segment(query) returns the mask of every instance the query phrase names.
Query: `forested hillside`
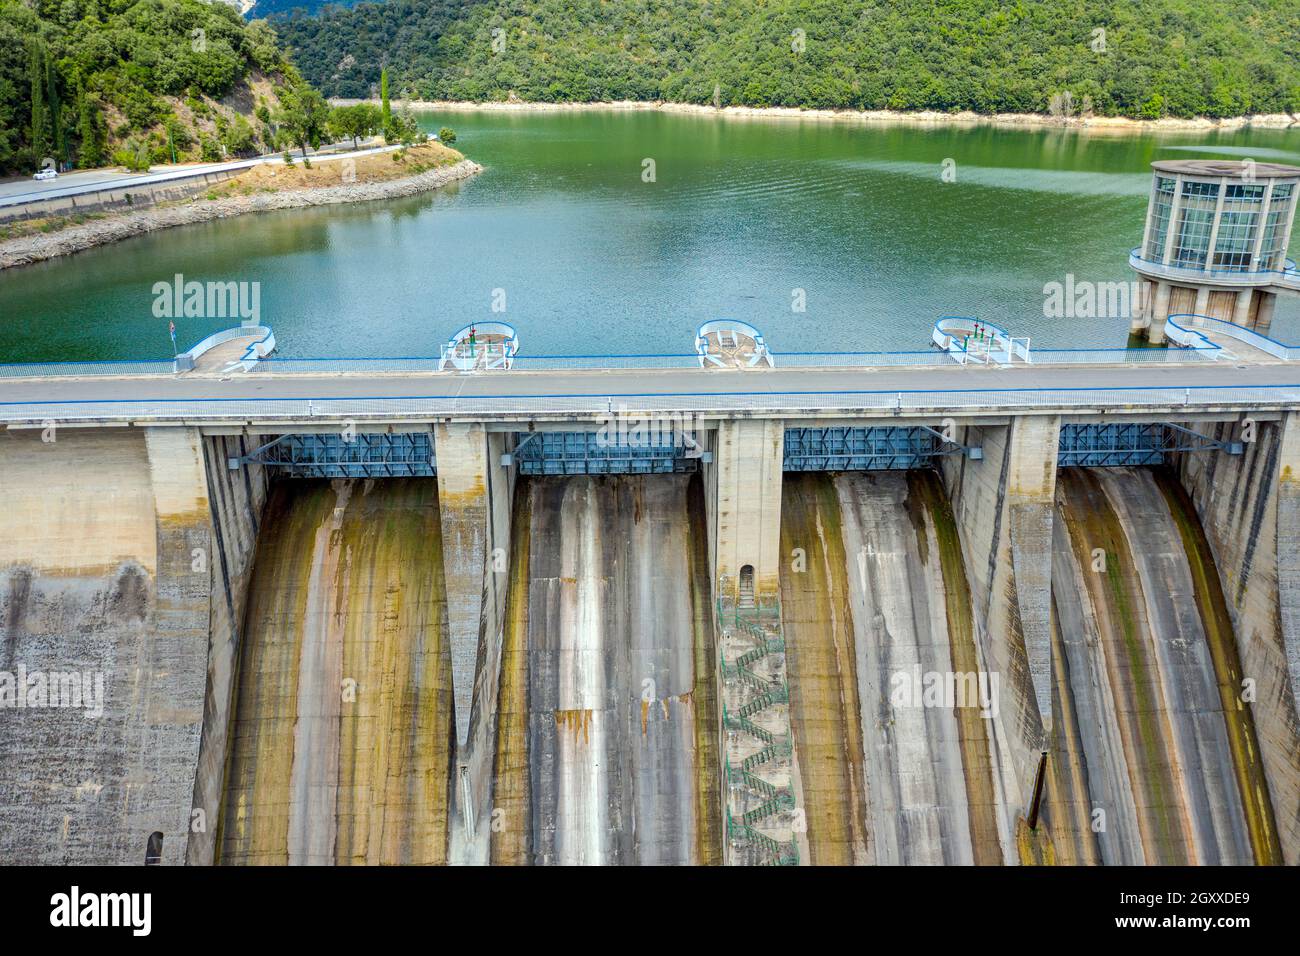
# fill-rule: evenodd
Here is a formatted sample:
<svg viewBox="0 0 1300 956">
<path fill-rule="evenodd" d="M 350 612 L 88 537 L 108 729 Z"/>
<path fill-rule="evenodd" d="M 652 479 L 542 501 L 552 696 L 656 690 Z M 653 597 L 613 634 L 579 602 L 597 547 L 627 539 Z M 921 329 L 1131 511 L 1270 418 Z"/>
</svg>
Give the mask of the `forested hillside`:
<svg viewBox="0 0 1300 956">
<path fill-rule="evenodd" d="M 387 63 L 394 92 L 428 89 L 429 79 L 440 69 L 437 54 L 439 38 L 456 19 L 465 16 L 474 0 L 391 0 L 385 3 L 362 3 L 350 9 L 327 5 L 317 16 L 301 10 L 270 19 L 303 75 L 329 97 L 374 97 L 383 64 Z M 261 16 L 262 4 L 253 13 Z M 297 6 L 292 0 L 280 1 Z"/>
<path fill-rule="evenodd" d="M 0 0 L 0 171 L 30 172 L 50 159 L 60 166 L 90 167 L 114 163 L 135 168 L 184 159 L 214 159 L 256 152 L 276 141 L 280 90 L 301 88 L 301 78 L 283 57 L 272 30 L 263 22 L 246 23 L 232 6 L 200 0 Z"/>
<path fill-rule="evenodd" d="M 1300 109 L 1300 0 L 835 0 L 485 0 L 469 7 L 451 0 L 399 0 L 278 23 L 306 77 L 333 93 L 365 94 L 385 56 L 398 82 L 429 98 L 548 101 L 656 100 L 736 105 L 1044 112 L 1050 109 L 1148 117 L 1292 112 Z"/>
</svg>

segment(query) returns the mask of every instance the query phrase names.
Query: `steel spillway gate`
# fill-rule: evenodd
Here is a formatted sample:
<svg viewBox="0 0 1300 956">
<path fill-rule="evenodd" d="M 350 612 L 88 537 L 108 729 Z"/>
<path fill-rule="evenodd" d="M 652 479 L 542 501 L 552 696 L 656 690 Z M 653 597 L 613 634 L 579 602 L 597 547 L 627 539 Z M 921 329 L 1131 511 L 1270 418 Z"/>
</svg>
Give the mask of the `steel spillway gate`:
<svg viewBox="0 0 1300 956">
<path fill-rule="evenodd" d="M 436 473 L 436 463 L 432 438 L 428 432 L 404 433 L 363 433 L 349 434 L 341 433 L 310 433 L 283 435 L 240 458 L 228 459 L 229 467 L 233 469 L 244 463 L 258 463 L 282 476 L 328 478 L 434 477 Z"/>
<path fill-rule="evenodd" d="M 1175 423 L 1163 422 L 1139 423 L 1066 423 L 1061 425 L 1058 443 L 1058 466 L 1113 467 L 1159 465 L 1165 463 L 1167 454 L 1221 450 L 1234 455 L 1242 454 L 1242 443 L 1218 441 Z"/>
<path fill-rule="evenodd" d="M 980 447 L 964 446 L 948 438 L 943 433 L 926 426 L 799 427 L 785 429 L 783 471 L 839 471 L 904 470 L 929 467 L 936 457 L 951 454 L 963 454 L 975 461 L 983 457 Z"/>
<path fill-rule="evenodd" d="M 703 451 L 688 432 L 675 430 L 645 431 L 612 429 L 607 432 L 537 432 L 520 434 L 514 453 L 503 457 L 503 464 L 517 463 L 519 474 L 530 476 L 607 474 L 671 474 L 696 472 L 700 462 L 711 461 L 710 453 Z"/>
</svg>

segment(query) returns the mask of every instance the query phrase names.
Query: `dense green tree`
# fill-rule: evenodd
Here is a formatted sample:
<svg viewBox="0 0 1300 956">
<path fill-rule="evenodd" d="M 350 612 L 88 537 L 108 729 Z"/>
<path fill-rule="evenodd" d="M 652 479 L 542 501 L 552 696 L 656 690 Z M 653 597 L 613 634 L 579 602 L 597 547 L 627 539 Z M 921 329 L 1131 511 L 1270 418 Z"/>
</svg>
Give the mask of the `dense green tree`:
<svg viewBox="0 0 1300 956">
<path fill-rule="evenodd" d="M 38 162 L 42 162 L 53 152 L 53 139 L 52 124 L 47 96 L 46 61 L 46 52 L 44 44 L 38 39 L 33 39 L 29 45 L 30 132 L 29 143 L 32 151 Z"/>
<path fill-rule="evenodd" d="M 353 105 L 333 108 L 330 115 L 329 126 L 332 133 L 341 138 L 353 140 L 354 148 L 359 145 L 359 139 L 376 134 L 383 130 L 382 113 L 380 109 L 369 103 L 360 103 Z"/>
<path fill-rule="evenodd" d="M 78 165 L 83 168 L 93 168 L 102 165 L 105 160 L 106 131 L 102 113 L 97 104 L 85 90 L 84 85 L 79 85 L 77 91 L 77 132 L 79 140 L 78 157 Z"/>
<path fill-rule="evenodd" d="M 319 92 L 304 83 L 300 82 L 279 91 L 280 110 L 276 117 L 278 126 L 293 144 L 299 147 L 306 159 L 308 146 L 315 148 L 319 146 L 326 132 L 330 114 L 329 106 Z"/>
</svg>

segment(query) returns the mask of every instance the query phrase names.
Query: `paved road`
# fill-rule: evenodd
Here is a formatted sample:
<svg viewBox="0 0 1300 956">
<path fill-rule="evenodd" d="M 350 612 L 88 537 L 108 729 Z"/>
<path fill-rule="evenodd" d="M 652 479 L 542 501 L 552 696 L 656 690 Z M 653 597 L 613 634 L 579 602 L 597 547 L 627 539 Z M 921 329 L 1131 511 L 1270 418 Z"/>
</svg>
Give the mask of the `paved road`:
<svg viewBox="0 0 1300 956">
<path fill-rule="evenodd" d="M 247 169 L 257 165 L 283 163 L 282 153 L 249 159 L 215 163 L 161 167 L 146 173 L 125 173 L 112 170 L 99 170 L 64 174 L 53 180 L 37 181 L 29 179 L 0 183 L 0 208 L 20 206 L 28 203 L 56 198 L 85 195 L 109 189 L 143 186 L 229 170 Z M 343 152 L 308 152 L 313 161 L 332 161 L 349 156 L 356 157 L 397 148 L 393 147 L 374 147 L 357 151 Z"/>
<path fill-rule="evenodd" d="M 0 420 L 27 421 L 43 418 L 244 417 L 264 415 L 424 415 L 446 413 L 603 413 L 623 406 L 689 410 L 738 409 L 892 408 L 896 402 L 911 408 L 1151 403 L 1165 405 L 1214 401 L 1219 404 L 1256 401 L 1300 406 L 1300 370 L 1284 365 L 1232 366 L 1221 363 L 1202 366 L 1144 367 L 1018 367 L 1002 368 L 778 369 L 758 371 L 650 370 L 391 374 L 279 375 L 267 370 L 221 378 L 190 375 L 110 378 L 0 380 Z M 1061 390 L 1089 390 L 1084 397 L 1060 397 Z M 1235 395 L 1223 389 L 1264 389 L 1268 392 Z"/>
<path fill-rule="evenodd" d="M 0 381 L 0 403 L 83 401 L 245 399 L 249 400 L 369 397 L 504 397 L 633 396 L 675 394 L 813 393 L 818 392 L 1027 389 L 1174 388 L 1300 386 L 1300 369 L 1281 364 L 1236 366 L 1221 363 L 1198 366 L 1138 367 L 1088 366 L 940 367 L 864 369 L 774 369 L 758 371 L 708 371 L 697 369 L 632 370 L 559 370 L 519 372 L 280 375 L 266 370 L 232 376 L 227 380 L 190 375 L 125 378 L 32 379 Z"/>
</svg>

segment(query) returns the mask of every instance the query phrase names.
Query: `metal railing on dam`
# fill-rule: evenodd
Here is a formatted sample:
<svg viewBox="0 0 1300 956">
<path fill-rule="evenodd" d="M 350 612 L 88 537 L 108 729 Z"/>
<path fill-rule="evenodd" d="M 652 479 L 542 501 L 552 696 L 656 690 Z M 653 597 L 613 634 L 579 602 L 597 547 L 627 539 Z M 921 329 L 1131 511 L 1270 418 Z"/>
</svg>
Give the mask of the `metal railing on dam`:
<svg viewBox="0 0 1300 956">
<path fill-rule="evenodd" d="M 1232 408 L 1300 406 L 1300 381 L 1246 386 L 1206 386 L 1054 389 L 1042 388 L 917 390 L 757 391 L 580 394 L 426 395 L 269 398 L 244 397 L 0 402 L 0 421 L 15 423 L 68 422 L 184 422 L 196 424 L 251 420 L 418 419 L 442 417 L 475 419 L 562 416 L 604 418 L 621 411 L 652 412 L 692 412 L 723 417 L 876 412 L 882 414 L 1008 412 L 1103 409 L 1115 411 L 1173 408 L 1208 411 Z"/>
</svg>

